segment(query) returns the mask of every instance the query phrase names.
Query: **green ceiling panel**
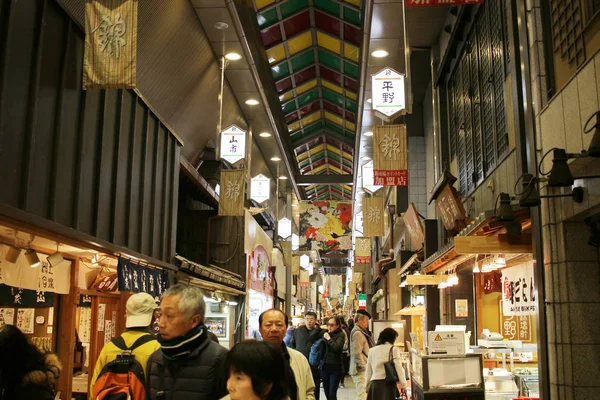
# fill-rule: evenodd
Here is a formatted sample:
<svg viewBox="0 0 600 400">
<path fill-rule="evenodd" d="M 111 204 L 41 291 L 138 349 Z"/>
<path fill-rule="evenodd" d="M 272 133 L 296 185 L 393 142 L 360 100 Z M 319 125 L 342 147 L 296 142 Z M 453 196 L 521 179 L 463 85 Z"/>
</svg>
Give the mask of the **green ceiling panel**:
<svg viewBox="0 0 600 400">
<path fill-rule="evenodd" d="M 278 22 L 277 9 L 273 8 L 269 10 L 262 13 L 258 15 L 258 23 L 260 28 L 262 29 L 267 27 L 277 22 Z"/>
<path fill-rule="evenodd" d="M 283 2 L 280 6 L 281 13 L 283 18 L 285 18 L 291 15 L 296 13 L 301 10 L 308 7 L 308 0 L 288 0 L 287 2 Z"/>
<path fill-rule="evenodd" d="M 310 50 L 292 58 L 291 62 L 294 73 L 310 65 L 315 63 L 315 56 L 312 47 Z"/>
<path fill-rule="evenodd" d="M 310 103 L 315 100 L 319 97 L 319 94 L 318 89 L 314 89 L 298 97 L 298 105 L 300 108 Z"/>
<path fill-rule="evenodd" d="M 340 160 L 340 159 L 338 155 L 334 153 L 330 152 L 328 152 L 328 158 L 330 158 L 338 162 L 339 164 Z"/>
<path fill-rule="evenodd" d="M 315 1 L 315 7 L 324 11 L 337 17 L 341 17 L 340 12 L 340 5 L 338 2 L 331 0 L 317 0 L 319 1 Z"/>
<path fill-rule="evenodd" d="M 288 114 L 292 112 L 297 109 L 295 100 L 292 100 L 288 102 L 282 107 L 284 114 Z"/>
<path fill-rule="evenodd" d="M 323 123 L 320 121 L 315 123 L 314 123 L 306 127 L 304 127 L 304 135 L 308 135 L 313 132 L 317 131 L 323 127 Z"/>
<path fill-rule="evenodd" d="M 354 25 L 359 26 L 361 25 L 361 20 L 359 11 L 349 7 L 344 7 L 344 19 L 349 22 L 353 23 Z"/>
<path fill-rule="evenodd" d="M 272 67 L 272 73 L 275 80 L 276 81 L 278 81 L 285 77 L 286 77 L 290 74 L 288 62 L 286 61 L 282 63 Z"/>
<path fill-rule="evenodd" d="M 331 103 L 340 107 L 344 107 L 344 99 L 338 94 L 332 91 L 325 88 L 322 89 L 323 97 L 324 99 L 330 101 Z"/>
<path fill-rule="evenodd" d="M 302 169 L 306 167 L 311 163 L 310 159 L 306 158 L 308 159 L 306 159 L 299 163 L 300 170 L 301 169 Z"/>
<path fill-rule="evenodd" d="M 310 157 L 313 163 L 322 160 L 324 157 L 325 159 L 325 153 L 322 151 Z"/>
<path fill-rule="evenodd" d="M 291 134 L 290 133 L 290 137 L 292 141 L 292 142 L 300 140 L 302 137 L 302 130 L 298 130 L 300 131 L 295 132 Z"/>
<path fill-rule="evenodd" d="M 358 111 L 357 110 L 357 105 L 355 101 L 348 99 L 346 99 L 346 108 L 351 111 L 354 112 Z"/>
<path fill-rule="evenodd" d="M 326 127 L 334 132 L 339 134 L 342 135 L 344 134 L 344 130 L 339 126 L 329 121 L 326 121 Z"/>
<path fill-rule="evenodd" d="M 356 79 L 360 78 L 359 77 L 359 70 L 358 65 L 355 64 L 348 61 L 344 61 L 344 73 Z"/>
<path fill-rule="evenodd" d="M 341 59 L 327 52 L 320 49 L 319 49 L 318 53 L 319 61 L 322 64 L 326 66 L 339 72 L 341 72 Z"/>
</svg>

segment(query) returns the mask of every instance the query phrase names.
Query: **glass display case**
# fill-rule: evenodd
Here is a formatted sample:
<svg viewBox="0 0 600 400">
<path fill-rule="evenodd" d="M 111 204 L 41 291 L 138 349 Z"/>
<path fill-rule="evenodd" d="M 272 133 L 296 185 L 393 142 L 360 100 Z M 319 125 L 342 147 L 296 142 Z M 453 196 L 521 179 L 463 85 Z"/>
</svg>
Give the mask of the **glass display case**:
<svg viewBox="0 0 600 400">
<path fill-rule="evenodd" d="M 444 399 L 451 400 L 457 399 L 464 400 L 485 400 L 482 358 L 478 355 L 468 355 L 459 357 L 445 356 L 428 356 L 420 355 L 415 352 L 411 354 L 413 370 L 411 372 L 412 394 L 415 400 L 439 399 L 442 395 Z"/>
<path fill-rule="evenodd" d="M 539 397 L 539 377 L 536 375 L 525 375 L 515 374 L 514 379 L 518 387 L 519 395 L 525 397 Z"/>
</svg>

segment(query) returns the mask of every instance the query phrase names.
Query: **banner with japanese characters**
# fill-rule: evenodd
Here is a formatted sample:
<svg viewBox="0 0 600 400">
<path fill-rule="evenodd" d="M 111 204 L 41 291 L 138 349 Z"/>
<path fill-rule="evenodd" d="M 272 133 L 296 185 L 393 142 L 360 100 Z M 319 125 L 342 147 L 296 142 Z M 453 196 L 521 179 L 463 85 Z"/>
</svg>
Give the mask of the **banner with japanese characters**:
<svg viewBox="0 0 600 400">
<path fill-rule="evenodd" d="M 136 89 L 137 38 L 138 0 L 87 0 L 85 7 L 85 37 L 83 71 L 83 89 Z"/>
<path fill-rule="evenodd" d="M 218 215 L 223 216 L 244 216 L 245 186 L 246 169 L 233 169 L 231 170 L 221 170 L 220 179 L 220 184 L 221 186 L 219 204 Z"/>
<path fill-rule="evenodd" d="M 123 258 L 119 257 L 117 269 L 118 275 L 118 289 L 122 292 L 129 292 L 138 293 L 142 292 L 150 294 L 158 301 L 164 292 L 168 287 L 169 282 L 167 272 L 163 270 L 155 269 L 144 266 Z"/>
<path fill-rule="evenodd" d="M 401 112 L 406 109 L 405 76 L 388 66 L 377 73 L 372 75 L 372 108 L 376 116 L 386 121 L 390 121 Z"/>
<path fill-rule="evenodd" d="M 502 301 L 503 315 L 507 316 L 528 315 L 536 315 L 536 302 L 537 290 L 534 275 L 533 260 L 521 265 L 509 268 L 502 269 Z"/>
<path fill-rule="evenodd" d="M 367 264 L 371 263 L 371 238 L 367 237 L 357 237 L 355 247 L 355 263 L 361 264 L 362 263 Z"/>
<path fill-rule="evenodd" d="M 350 250 L 352 247 L 352 225 L 353 215 L 351 202 L 341 202 L 324 200 L 312 202 L 304 201 L 300 202 L 299 221 L 299 251 L 322 250 L 330 251 L 341 250 Z"/>
<path fill-rule="evenodd" d="M 363 219 L 364 229 L 363 233 L 364 237 L 384 236 L 384 199 L 381 197 L 372 197 L 368 198 L 366 196 L 363 200 Z"/>
<path fill-rule="evenodd" d="M 292 275 L 294 276 L 298 276 L 300 273 L 300 256 L 293 255 L 292 258 Z"/>
<path fill-rule="evenodd" d="M 373 142 L 374 182 L 375 185 L 386 186 L 408 186 L 407 145 L 407 134 L 405 125 L 382 125 L 374 127 Z"/>
<path fill-rule="evenodd" d="M 303 269 L 299 271 L 299 286 L 302 287 L 306 287 L 310 286 L 310 278 L 309 271 Z"/>
</svg>

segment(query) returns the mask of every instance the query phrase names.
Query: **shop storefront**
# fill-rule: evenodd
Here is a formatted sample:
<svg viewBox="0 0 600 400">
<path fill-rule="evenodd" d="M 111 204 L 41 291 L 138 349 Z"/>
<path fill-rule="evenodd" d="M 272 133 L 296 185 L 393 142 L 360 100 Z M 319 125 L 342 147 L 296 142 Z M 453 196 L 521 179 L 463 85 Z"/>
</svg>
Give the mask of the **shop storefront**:
<svg viewBox="0 0 600 400">
<path fill-rule="evenodd" d="M 261 245 L 257 245 L 248 258 L 248 283 L 247 306 L 247 321 L 246 338 L 260 338 L 258 318 L 260 314 L 264 311 L 274 307 L 274 284 L 268 251 Z"/>
</svg>

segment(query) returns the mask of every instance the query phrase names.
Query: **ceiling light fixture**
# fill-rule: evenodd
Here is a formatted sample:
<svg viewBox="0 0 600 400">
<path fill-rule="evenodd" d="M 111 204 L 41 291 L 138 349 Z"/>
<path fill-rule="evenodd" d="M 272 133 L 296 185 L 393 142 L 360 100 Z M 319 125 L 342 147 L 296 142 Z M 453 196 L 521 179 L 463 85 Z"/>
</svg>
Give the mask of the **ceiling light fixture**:
<svg viewBox="0 0 600 400">
<path fill-rule="evenodd" d="M 245 101 L 245 104 L 252 106 L 260 104 L 256 99 L 249 99 Z"/>
<path fill-rule="evenodd" d="M 38 256 L 36 252 L 32 249 L 28 249 L 25 253 L 25 257 L 28 263 L 31 268 L 35 268 L 39 266 L 40 265 L 40 261 Z"/>
<path fill-rule="evenodd" d="M 8 249 L 5 256 L 5 260 L 10 263 L 15 264 L 17 261 L 20 255 L 22 250 L 20 248 L 13 246 L 8 246 L 7 245 Z"/>
<path fill-rule="evenodd" d="M 230 61 L 236 61 L 241 59 L 242 57 L 239 53 L 233 52 L 232 52 L 225 54 L 225 58 Z"/>
<path fill-rule="evenodd" d="M 363 135 L 369 137 L 373 136 L 373 132 L 371 131 L 366 131 L 368 132 L 364 132 Z"/>
<path fill-rule="evenodd" d="M 55 267 L 57 266 L 64 261 L 64 257 L 63 256 L 59 251 L 59 244 L 57 241 L 57 251 L 47 257 L 47 260 L 50 265 L 50 266 Z"/>
<path fill-rule="evenodd" d="M 371 102 L 372 104 L 372 100 L 373 99 L 369 98 L 365 101 L 370 104 Z"/>
<path fill-rule="evenodd" d="M 286 176 L 280 176 L 279 179 L 282 180 L 286 180 L 289 178 Z"/>
<path fill-rule="evenodd" d="M 361 160 L 366 161 L 370 161 L 371 159 L 371 158 L 367 156 L 363 156 L 362 158 L 361 156 Z"/>
<path fill-rule="evenodd" d="M 281 161 L 281 158 L 280 158 L 276 156 L 270 158 L 271 161 L 275 161 L 276 162 Z"/>
<path fill-rule="evenodd" d="M 271 133 L 265 132 L 263 132 L 258 135 L 261 137 L 266 138 L 271 137 Z"/>
<path fill-rule="evenodd" d="M 372 52 L 371 55 L 376 58 L 383 58 L 388 56 L 389 54 L 386 50 L 380 49 Z"/>
<path fill-rule="evenodd" d="M 223 22 L 217 22 L 213 25 L 215 29 L 222 30 L 228 29 L 229 25 L 227 23 Z"/>
</svg>

